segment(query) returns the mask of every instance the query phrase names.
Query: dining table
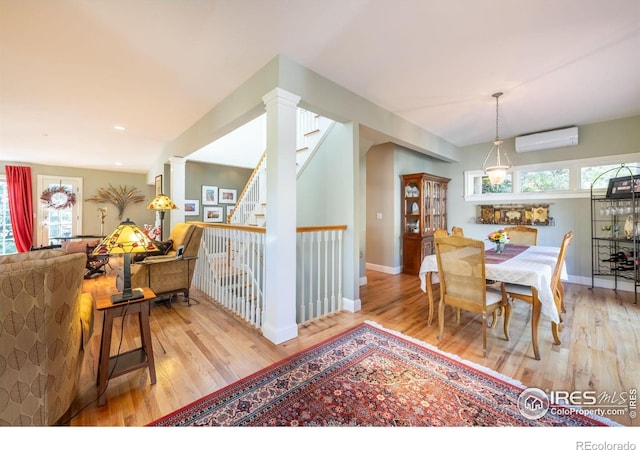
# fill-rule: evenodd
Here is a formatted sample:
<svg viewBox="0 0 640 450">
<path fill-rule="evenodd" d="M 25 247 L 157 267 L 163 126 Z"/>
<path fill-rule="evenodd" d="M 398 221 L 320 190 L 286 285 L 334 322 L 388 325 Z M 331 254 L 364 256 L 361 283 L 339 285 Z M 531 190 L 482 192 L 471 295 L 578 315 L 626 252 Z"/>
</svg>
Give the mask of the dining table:
<svg viewBox="0 0 640 450">
<path fill-rule="evenodd" d="M 540 305 L 533 305 L 534 314 L 542 313 L 555 323 L 560 323 L 560 316 L 551 287 L 552 276 L 557 263 L 560 247 L 534 245 L 530 246 L 506 244 L 502 252 L 497 254 L 493 243 L 485 241 L 485 275 L 488 280 L 529 286 L 537 290 Z M 427 323 L 431 326 L 434 310 L 433 285 L 439 283 L 437 259 L 436 254 L 424 256 L 419 272 L 419 277 L 422 290 L 427 293 L 429 308 Z M 568 280 L 566 266 L 563 261 L 560 278 L 562 280 Z"/>
</svg>

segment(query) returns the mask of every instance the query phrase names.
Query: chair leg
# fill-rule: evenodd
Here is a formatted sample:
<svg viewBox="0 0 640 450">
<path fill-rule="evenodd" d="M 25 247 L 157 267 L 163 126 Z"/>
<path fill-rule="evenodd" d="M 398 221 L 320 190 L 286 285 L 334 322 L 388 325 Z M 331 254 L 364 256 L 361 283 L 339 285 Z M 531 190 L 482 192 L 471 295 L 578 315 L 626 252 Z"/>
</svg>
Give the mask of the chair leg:
<svg viewBox="0 0 640 450">
<path fill-rule="evenodd" d="M 558 323 L 552 322 L 551 325 L 554 342 L 555 345 L 560 345 L 561 341 L 559 335 L 560 330 L 561 332 L 562 325 Z"/>
<path fill-rule="evenodd" d="M 535 296 L 532 303 L 532 316 L 531 327 L 532 341 L 535 359 L 540 361 L 540 356 L 538 344 L 538 326 L 540 317 L 541 309 L 541 305 L 539 299 Z"/>
<path fill-rule="evenodd" d="M 507 301 L 505 306 L 504 304 L 504 316 L 503 329 L 505 337 L 507 341 L 510 340 L 509 328 L 511 319 L 512 309 L 511 304 Z"/>
<path fill-rule="evenodd" d="M 487 357 L 487 316 L 486 312 L 482 312 L 482 329 L 483 349 L 483 357 Z"/>
<path fill-rule="evenodd" d="M 444 301 L 440 300 L 438 308 L 438 315 L 439 333 L 437 339 L 440 340 L 442 339 L 444 330 L 444 312 L 445 308 Z"/>
<path fill-rule="evenodd" d="M 494 310 L 492 314 L 492 321 L 489 327 L 493 329 L 496 326 L 498 318 L 499 313 L 501 310 L 501 308 Z"/>
</svg>

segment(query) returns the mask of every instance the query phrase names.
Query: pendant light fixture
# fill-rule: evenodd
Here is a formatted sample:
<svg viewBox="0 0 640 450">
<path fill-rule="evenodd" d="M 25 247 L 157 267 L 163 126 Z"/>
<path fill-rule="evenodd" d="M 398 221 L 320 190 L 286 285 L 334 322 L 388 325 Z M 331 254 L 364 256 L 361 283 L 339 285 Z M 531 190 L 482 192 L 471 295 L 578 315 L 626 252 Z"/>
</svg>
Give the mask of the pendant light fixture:
<svg viewBox="0 0 640 450">
<path fill-rule="evenodd" d="M 506 178 L 507 172 L 512 166 L 506 153 L 504 155 L 506 162 L 501 161 L 501 146 L 503 141 L 499 139 L 499 97 L 504 94 L 501 92 L 497 92 L 492 95 L 496 100 L 496 136 L 492 146 L 483 163 L 483 169 L 492 184 L 497 185 L 503 183 Z M 496 164 L 488 167 L 487 164 L 494 152 Z"/>
</svg>

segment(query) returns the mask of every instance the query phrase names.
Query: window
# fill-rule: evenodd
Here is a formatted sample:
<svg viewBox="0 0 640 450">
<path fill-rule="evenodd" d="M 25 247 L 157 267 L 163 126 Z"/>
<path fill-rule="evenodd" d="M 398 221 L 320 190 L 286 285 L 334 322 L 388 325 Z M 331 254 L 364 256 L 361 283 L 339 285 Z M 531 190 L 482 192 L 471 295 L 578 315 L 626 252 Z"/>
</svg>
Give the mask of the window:
<svg viewBox="0 0 640 450">
<path fill-rule="evenodd" d="M 589 197 L 591 192 L 591 184 L 597 179 L 594 189 L 600 191 L 605 191 L 608 186 L 608 179 L 632 174 L 640 174 L 640 153 L 547 163 L 524 166 L 514 166 L 503 184 L 496 186 L 491 185 L 482 170 L 466 171 L 464 179 L 465 187 L 465 201 L 495 201 L 500 202 L 518 200 L 547 200 L 555 198 L 574 198 Z M 610 169 L 620 168 L 623 162 L 626 167 L 619 171 Z"/>
<path fill-rule="evenodd" d="M 597 183 L 592 187 L 595 189 L 606 189 L 608 186 L 609 179 L 623 176 L 636 175 L 640 172 L 640 168 L 636 165 L 624 165 L 630 170 L 623 169 L 618 172 L 614 169 L 620 168 L 620 164 L 616 164 L 612 165 L 604 165 L 588 167 L 582 167 L 580 171 L 580 183 L 581 189 L 590 189 L 594 179 Z"/>
<path fill-rule="evenodd" d="M 6 179 L 4 175 L 0 175 L 0 254 L 9 254 L 17 252 L 13 235 L 9 210 L 8 193 Z"/>
<path fill-rule="evenodd" d="M 521 192 L 538 192 L 561 191 L 567 191 L 570 189 L 569 176 L 569 169 L 563 168 L 565 169 L 542 170 L 532 171 L 519 171 L 518 175 L 521 188 Z"/>
</svg>

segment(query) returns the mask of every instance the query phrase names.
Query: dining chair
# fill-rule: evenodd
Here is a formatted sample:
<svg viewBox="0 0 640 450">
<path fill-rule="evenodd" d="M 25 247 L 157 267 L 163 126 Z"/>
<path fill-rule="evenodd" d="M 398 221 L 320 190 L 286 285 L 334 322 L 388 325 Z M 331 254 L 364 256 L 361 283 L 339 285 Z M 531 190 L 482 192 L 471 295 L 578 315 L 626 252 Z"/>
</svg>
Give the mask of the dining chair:
<svg viewBox="0 0 640 450">
<path fill-rule="evenodd" d="M 511 227 L 505 227 L 504 229 L 507 234 L 509 238 L 509 243 L 516 245 L 537 245 L 538 228 L 524 226 L 520 225 Z"/>
<path fill-rule="evenodd" d="M 452 229 L 451 235 L 455 236 L 459 236 L 463 237 L 464 235 L 463 229 L 461 227 L 453 226 Z"/>
<path fill-rule="evenodd" d="M 446 229 L 439 228 L 434 231 L 434 236 L 435 238 L 440 237 L 444 237 L 448 236 L 448 233 Z"/>
<path fill-rule="evenodd" d="M 551 279 L 551 287 L 554 297 L 554 301 L 560 317 L 560 323 L 552 322 L 552 334 L 556 345 L 562 344 L 558 334 L 562 328 L 562 313 L 565 312 L 564 303 L 564 289 L 560 279 L 563 265 L 565 261 L 567 249 L 573 238 L 573 231 L 570 231 L 564 235 Z M 540 360 L 540 356 L 537 336 L 537 332 L 540 314 L 540 303 L 537 290 L 529 286 L 507 283 L 503 285 L 508 298 L 521 300 L 531 304 L 533 309 L 531 326 L 534 355 L 536 360 Z"/>
<path fill-rule="evenodd" d="M 489 287 L 485 284 L 485 250 L 484 241 L 458 236 L 435 238 L 436 254 L 438 265 L 438 276 L 440 280 L 440 298 L 438 314 L 439 326 L 438 340 L 442 339 L 444 331 L 444 317 L 445 305 L 482 315 L 482 325 L 483 356 L 487 356 L 487 320 L 490 315 L 494 318 L 492 325 L 495 325 L 496 313 L 500 308 L 504 308 L 504 333 L 506 340 L 509 340 L 509 323 L 511 315 L 511 306 L 501 283 L 500 290 Z"/>
</svg>

